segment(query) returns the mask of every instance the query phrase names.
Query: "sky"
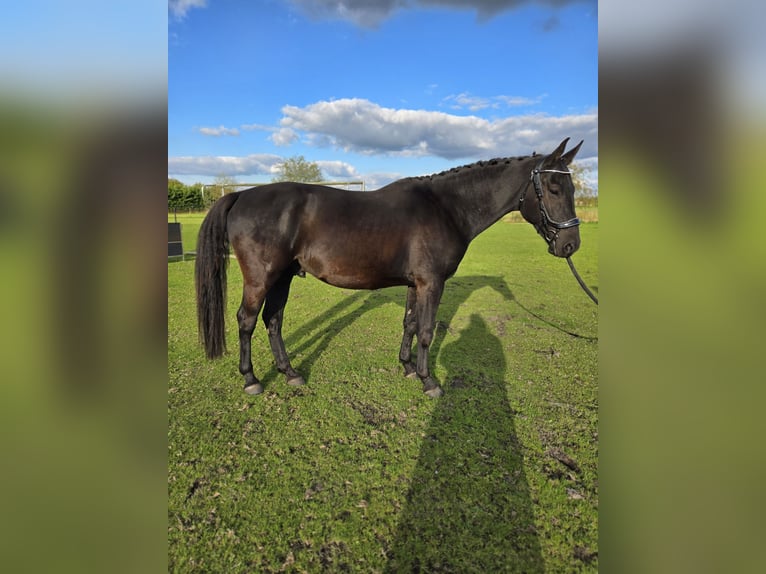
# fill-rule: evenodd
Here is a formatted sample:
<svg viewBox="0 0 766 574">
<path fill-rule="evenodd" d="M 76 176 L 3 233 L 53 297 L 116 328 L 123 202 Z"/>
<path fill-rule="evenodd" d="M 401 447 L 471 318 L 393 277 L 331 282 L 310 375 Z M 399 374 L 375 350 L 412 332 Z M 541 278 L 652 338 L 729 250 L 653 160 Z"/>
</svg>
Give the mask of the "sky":
<svg viewBox="0 0 766 574">
<path fill-rule="evenodd" d="M 584 139 L 578 158 L 595 186 L 598 170 L 598 13 L 596 0 L 314 0 L 170 0 L 168 10 L 168 175 L 190 184 L 227 176 L 245 184 L 271 181 L 281 160 L 300 155 L 318 164 L 327 181 L 364 181 L 366 189 L 375 189 L 402 177 L 425 175 L 484 159 L 550 152 L 567 136 L 573 145 Z"/>
</svg>

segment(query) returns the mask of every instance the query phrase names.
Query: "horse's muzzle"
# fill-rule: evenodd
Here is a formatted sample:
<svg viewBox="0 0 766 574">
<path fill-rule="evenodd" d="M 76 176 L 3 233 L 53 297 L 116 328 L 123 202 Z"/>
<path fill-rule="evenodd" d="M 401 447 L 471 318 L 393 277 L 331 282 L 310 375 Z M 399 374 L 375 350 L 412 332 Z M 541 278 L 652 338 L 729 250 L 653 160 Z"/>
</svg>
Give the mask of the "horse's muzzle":
<svg viewBox="0 0 766 574">
<path fill-rule="evenodd" d="M 555 236 L 553 240 L 549 242 L 549 253 L 557 257 L 565 258 L 571 256 L 579 249 L 580 243 L 579 231 L 575 228 L 563 230 Z"/>
<path fill-rule="evenodd" d="M 562 255 L 558 256 L 568 257 L 575 253 L 578 250 L 580 242 L 578 237 L 575 241 L 568 242 L 563 245 L 562 250 Z"/>
</svg>

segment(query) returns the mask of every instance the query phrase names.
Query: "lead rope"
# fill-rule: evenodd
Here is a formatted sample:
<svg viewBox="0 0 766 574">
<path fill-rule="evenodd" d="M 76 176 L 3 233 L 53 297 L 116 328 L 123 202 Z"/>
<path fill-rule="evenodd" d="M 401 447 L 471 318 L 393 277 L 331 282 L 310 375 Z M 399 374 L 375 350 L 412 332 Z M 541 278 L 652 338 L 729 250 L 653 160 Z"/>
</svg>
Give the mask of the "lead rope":
<svg viewBox="0 0 766 574">
<path fill-rule="evenodd" d="M 576 270 L 572 261 L 570 257 L 565 257 L 573 274 L 582 288 L 586 293 L 593 301 L 598 306 L 598 300 L 589 289 L 579 275 Z"/>
</svg>

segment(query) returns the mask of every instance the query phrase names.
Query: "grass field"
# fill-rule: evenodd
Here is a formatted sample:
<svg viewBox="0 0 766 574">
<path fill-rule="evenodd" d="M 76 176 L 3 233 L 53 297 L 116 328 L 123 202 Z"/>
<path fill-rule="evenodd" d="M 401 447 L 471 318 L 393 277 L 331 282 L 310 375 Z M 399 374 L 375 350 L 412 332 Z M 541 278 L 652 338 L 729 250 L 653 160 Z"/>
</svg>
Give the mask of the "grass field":
<svg viewBox="0 0 766 574">
<path fill-rule="evenodd" d="M 436 401 L 422 394 L 420 383 L 403 377 L 398 358 L 405 288 L 355 292 L 331 287 L 309 277 L 295 280 L 286 312 L 284 334 L 293 365 L 308 380 L 305 387 L 289 388 L 275 369 L 262 324 L 253 337 L 253 367 L 266 386 L 263 396 L 245 396 L 238 370 L 235 315 L 241 295 L 241 275 L 232 259 L 227 320 L 228 355 L 208 362 L 197 342 L 192 260 L 168 264 L 168 418 L 168 508 L 169 570 L 175 572 L 589 572 L 598 570 L 597 309 L 580 289 L 563 260 L 552 258 L 530 225 L 499 222 L 474 241 L 455 276 L 447 285 L 437 317 L 437 330 L 431 356 L 432 373 L 441 381 L 446 394 Z M 581 225 L 582 248 L 573 258 L 587 284 L 597 292 L 598 223 Z M 185 249 L 193 251 L 201 215 L 180 215 Z"/>
</svg>

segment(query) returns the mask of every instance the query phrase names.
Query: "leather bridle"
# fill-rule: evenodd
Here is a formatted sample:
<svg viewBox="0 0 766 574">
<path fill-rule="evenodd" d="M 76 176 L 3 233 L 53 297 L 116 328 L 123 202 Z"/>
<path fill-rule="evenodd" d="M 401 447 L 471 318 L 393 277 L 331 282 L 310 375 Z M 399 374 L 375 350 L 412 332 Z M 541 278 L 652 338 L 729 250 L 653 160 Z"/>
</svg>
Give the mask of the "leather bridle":
<svg viewBox="0 0 766 574">
<path fill-rule="evenodd" d="M 543 173 L 558 173 L 572 175 L 569 170 L 542 169 L 542 160 L 532 171 L 530 176 L 538 201 L 541 217 L 539 225 L 535 225 L 538 232 L 546 241 L 552 249 L 558 236 L 558 230 L 574 227 L 580 225 L 580 220 L 577 216 L 563 222 L 557 221 L 550 217 L 545 206 L 543 189 L 540 174 Z M 522 194 L 519 203 L 519 210 L 521 211 L 526 194 L 526 192 Z"/>
</svg>

